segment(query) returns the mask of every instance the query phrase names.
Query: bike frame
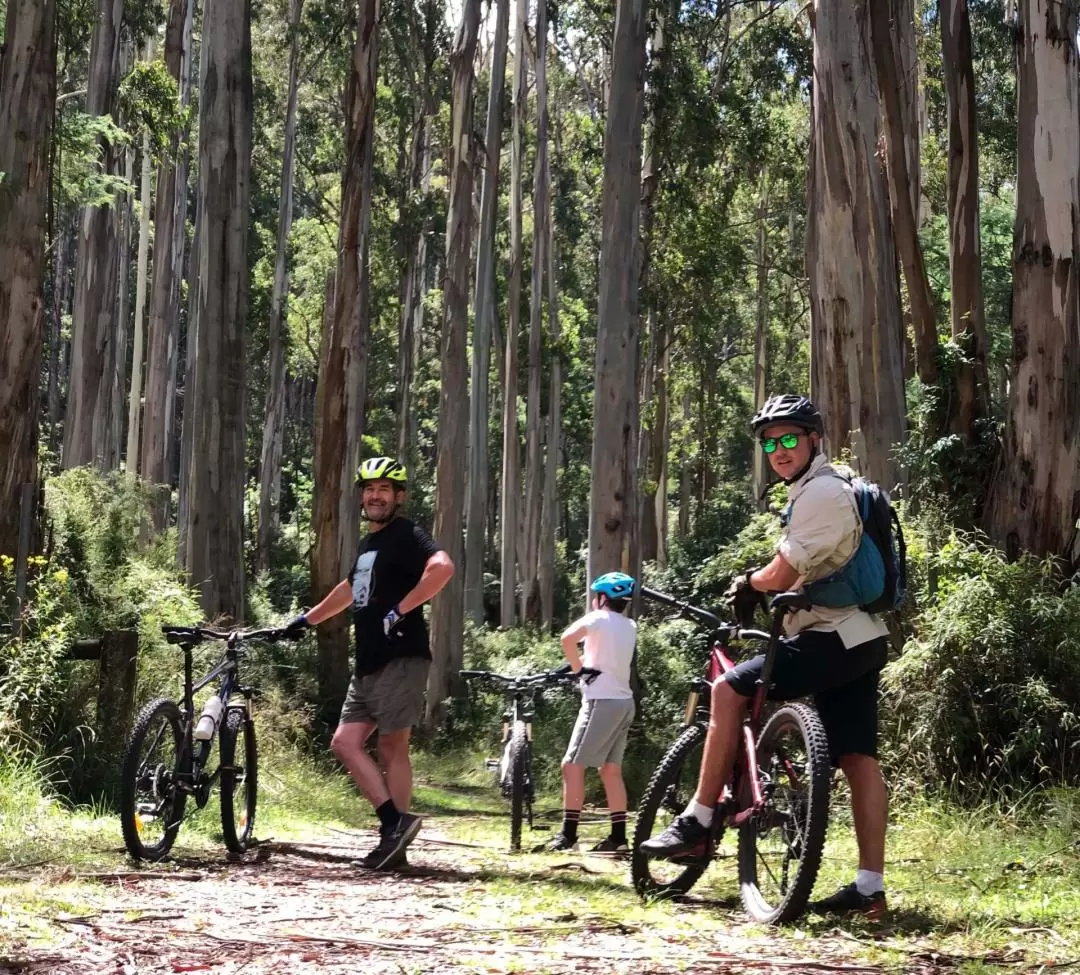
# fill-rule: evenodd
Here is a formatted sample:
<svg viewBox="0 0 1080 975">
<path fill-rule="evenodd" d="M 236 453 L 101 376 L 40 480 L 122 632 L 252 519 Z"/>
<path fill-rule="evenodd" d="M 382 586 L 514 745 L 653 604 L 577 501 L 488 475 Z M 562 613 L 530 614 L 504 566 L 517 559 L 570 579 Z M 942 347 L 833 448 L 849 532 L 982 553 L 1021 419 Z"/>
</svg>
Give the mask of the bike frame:
<svg viewBox="0 0 1080 975">
<path fill-rule="evenodd" d="M 717 804 L 718 816 L 713 819 L 727 826 L 738 827 L 764 807 L 766 800 L 761 787 L 757 757 L 757 742 L 786 612 L 799 594 L 783 594 L 775 598 L 770 632 L 741 628 L 734 624 L 725 623 L 713 614 L 643 586 L 642 593 L 653 600 L 678 609 L 684 615 L 713 627 L 704 677 L 693 682 L 686 712 L 685 726 L 708 719 L 709 708 L 700 705 L 700 695 L 705 691 L 711 692 L 712 685 L 725 674 L 734 671 L 736 665 L 729 654 L 731 639 L 749 639 L 768 642 L 761 675 L 743 721 L 731 778 Z M 749 782 L 749 802 L 745 802 L 747 778 Z M 788 769 L 794 779 L 798 778 L 793 767 Z"/>
</svg>

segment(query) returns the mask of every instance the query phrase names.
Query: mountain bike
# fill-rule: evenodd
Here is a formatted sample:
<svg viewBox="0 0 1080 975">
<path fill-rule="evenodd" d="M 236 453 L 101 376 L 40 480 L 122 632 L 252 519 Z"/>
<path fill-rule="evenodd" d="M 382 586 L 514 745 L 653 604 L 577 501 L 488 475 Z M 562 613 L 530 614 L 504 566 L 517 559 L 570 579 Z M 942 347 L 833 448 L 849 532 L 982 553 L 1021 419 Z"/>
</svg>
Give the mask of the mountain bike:
<svg viewBox="0 0 1080 975">
<path fill-rule="evenodd" d="M 638 808 L 631 864 L 633 884 L 641 897 L 658 898 L 685 895 L 701 877 L 715 857 L 718 844 L 728 826 L 738 830 L 738 873 L 744 909 L 759 922 L 780 924 L 795 919 L 805 910 L 820 866 L 827 828 L 832 770 L 825 730 L 815 709 L 804 703 L 783 703 L 765 719 L 766 696 L 786 613 L 810 605 L 802 592 L 782 593 L 771 599 L 771 632 L 738 628 L 710 612 L 644 587 L 643 596 L 678 610 L 684 616 L 710 629 L 710 649 L 704 676 L 692 682 L 682 730 L 657 767 Z M 747 644 L 767 656 L 743 725 L 731 779 L 718 801 L 709 838 L 701 855 L 684 856 L 667 860 L 646 858 L 639 846 L 681 814 L 694 794 L 709 718 L 711 684 L 732 668 L 731 643 Z"/>
<path fill-rule="evenodd" d="M 229 852 L 241 854 L 252 845 L 257 797 L 257 743 L 249 705 L 258 690 L 240 681 L 239 664 L 247 643 L 254 640 L 269 642 L 285 639 L 277 629 L 223 632 L 203 627 L 162 626 L 168 644 L 179 645 L 184 654 L 184 697 L 179 704 L 163 697 L 149 702 L 141 711 L 128 738 L 121 771 L 120 816 L 125 846 L 135 859 L 158 861 L 167 855 L 175 842 L 189 796 L 200 810 L 207 804 L 214 785 L 220 780 L 220 810 L 224 842 Z M 206 641 L 224 641 L 224 655 L 206 675 L 193 682 L 193 649 Z M 200 715 L 195 712 L 194 695 L 220 677 L 219 690 L 209 698 Z M 215 736 L 220 735 L 218 766 L 211 771 L 211 754 Z"/>
<path fill-rule="evenodd" d="M 509 676 L 487 671 L 461 670 L 458 675 L 467 680 L 492 684 L 502 690 L 507 702 L 503 717 L 503 751 L 500 759 L 488 761 L 489 767 L 495 769 L 501 794 L 509 800 L 511 809 L 510 852 L 520 852 L 523 821 L 533 828 L 533 805 L 535 794 L 532 772 L 532 723 L 535 712 L 535 695 L 542 687 L 584 679 L 589 684 L 601 674 L 599 670 L 583 667 L 575 673 L 567 666 L 555 670 L 526 676 Z"/>
</svg>

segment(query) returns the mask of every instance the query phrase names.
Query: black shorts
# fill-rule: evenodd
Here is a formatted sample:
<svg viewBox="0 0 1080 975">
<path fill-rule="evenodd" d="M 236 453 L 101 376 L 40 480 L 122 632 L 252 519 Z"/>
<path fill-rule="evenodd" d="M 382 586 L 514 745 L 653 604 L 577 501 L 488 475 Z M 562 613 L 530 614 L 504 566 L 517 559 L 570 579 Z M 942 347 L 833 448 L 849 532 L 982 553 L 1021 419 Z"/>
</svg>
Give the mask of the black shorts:
<svg viewBox="0 0 1080 975">
<path fill-rule="evenodd" d="M 834 764 L 843 755 L 856 754 L 877 757 L 877 710 L 879 677 L 887 659 L 887 641 L 882 637 L 848 649 L 836 633 L 809 630 L 781 640 L 772 674 L 768 699 L 784 701 L 811 696 L 825 728 Z M 764 660 L 764 654 L 741 663 L 724 678 L 738 694 L 749 698 L 754 694 Z"/>
</svg>

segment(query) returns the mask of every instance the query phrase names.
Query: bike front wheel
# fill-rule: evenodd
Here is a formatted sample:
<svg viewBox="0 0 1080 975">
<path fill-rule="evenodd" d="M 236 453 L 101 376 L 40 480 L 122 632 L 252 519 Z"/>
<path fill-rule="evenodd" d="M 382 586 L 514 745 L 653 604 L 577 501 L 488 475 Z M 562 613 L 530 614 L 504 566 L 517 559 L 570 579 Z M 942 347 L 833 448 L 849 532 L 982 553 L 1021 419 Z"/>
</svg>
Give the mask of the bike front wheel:
<svg viewBox="0 0 1080 975">
<path fill-rule="evenodd" d="M 238 854 L 243 853 L 250 847 L 254 831 L 257 794 L 257 746 L 254 724 L 246 708 L 235 707 L 229 709 L 221 731 L 220 746 L 221 776 L 220 782 L 221 792 L 220 805 L 224 843 L 229 851 Z"/>
<path fill-rule="evenodd" d="M 510 794 L 511 812 L 511 835 L 510 852 L 520 852 L 523 823 L 529 783 L 529 743 L 525 723 L 518 720 L 513 726 L 509 746 L 509 771 L 511 782 Z"/>
<path fill-rule="evenodd" d="M 653 775 L 638 806 L 631 861 L 631 873 L 634 887 L 642 898 L 666 898 L 686 894 L 700 878 L 709 865 L 710 857 L 689 857 L 670 860 L 647 858 L 640 849 L 642 843 L 661 832 L 685 809 L 695 792 L 706 732 L 704 724 L 695 724 L 686 728 L 665 754 Z"/>
<path fill-rule="evenodd" d="M 146 705 L 137 718 L 128 739 L 122 765 L 120 791 L 120 817 L 125 846 L 135 859 L 159 861 L 169 853 L 178 833 L 187 797 L 181 785 L 182 776 L 190 771 L 190 756 L 185 749 L 181 710 L 172 700 L 158 699 Z"/>
<path fill-rule="evenodd" d="M 820 866 L 827 830 L 832 767 L 826 735 L 818 713 L 806 704 L 788 704 L 778 709 L 764 726 L 757 743 L 759 778 L 765 800 L 763 808 L 747 819 L 740 828 L 738 850 L 741 900 L 747 912 L 760 922 L 778 924 L 792 921 L 803 913 L 812 891 Z"/>
</svg>

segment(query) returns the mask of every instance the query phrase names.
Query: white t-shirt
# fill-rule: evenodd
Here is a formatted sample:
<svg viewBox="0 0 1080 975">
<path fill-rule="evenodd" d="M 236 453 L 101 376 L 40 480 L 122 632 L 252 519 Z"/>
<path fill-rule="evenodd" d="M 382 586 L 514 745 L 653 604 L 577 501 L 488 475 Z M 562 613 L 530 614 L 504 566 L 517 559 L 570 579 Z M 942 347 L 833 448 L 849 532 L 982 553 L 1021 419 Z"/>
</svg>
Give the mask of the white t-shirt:
<svg viewBox="0 0 1080 975">
<path fill-rule="evenodd" d="M 584 640 L 583 665 L 601 671 L 601 675 L 590 683 L 581 682 L 582 694 L 586 700 L 605 699 L 632 699 L 633 695 L 629 684 L 631 663 L 636 643 L 636 623 L 621 614 L 605 609 L 598 609 L 586 614 L 581 621 L 588 629 Z"/>
</svg>

